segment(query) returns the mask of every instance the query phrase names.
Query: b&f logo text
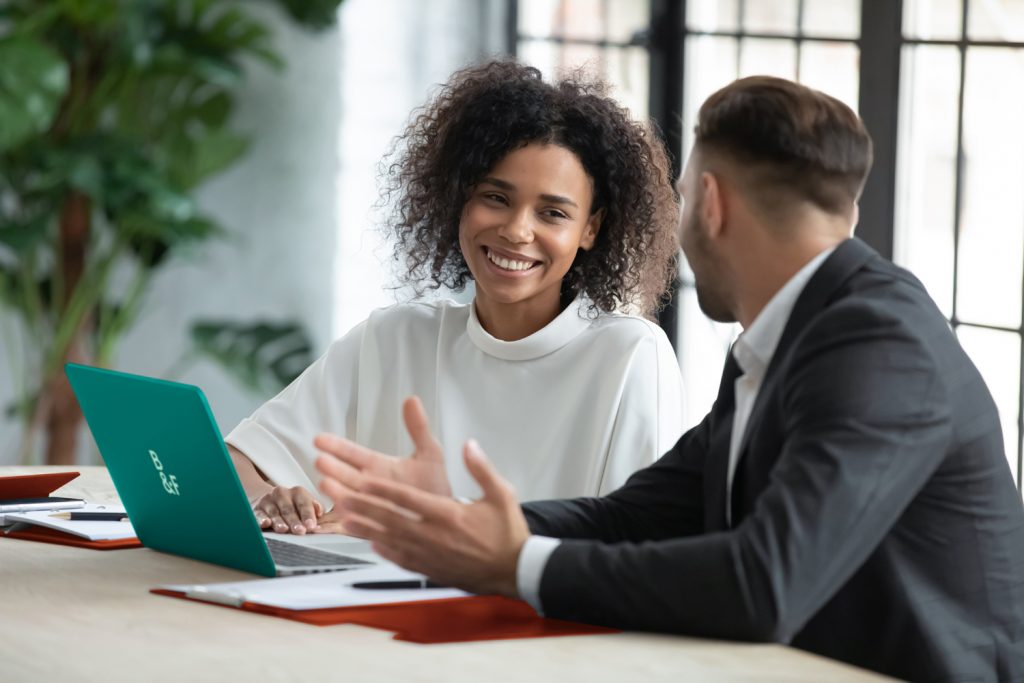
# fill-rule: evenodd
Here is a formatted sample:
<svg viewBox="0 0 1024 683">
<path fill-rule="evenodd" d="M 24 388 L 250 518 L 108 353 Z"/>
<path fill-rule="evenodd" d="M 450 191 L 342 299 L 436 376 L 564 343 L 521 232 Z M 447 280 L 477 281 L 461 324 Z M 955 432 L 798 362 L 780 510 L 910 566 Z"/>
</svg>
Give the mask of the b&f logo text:
<svg viewBox="0 0 1024 683">
<path fill-rule="evenodd" d="M 168 494 L 175 495 L 180 495 L 179 488 L 175 475 L 165 473 L 163 465 L 155 451 L 149 449 L 149 453 L 155 468 L 159 474 L 164 489 Z"/>
</svg>

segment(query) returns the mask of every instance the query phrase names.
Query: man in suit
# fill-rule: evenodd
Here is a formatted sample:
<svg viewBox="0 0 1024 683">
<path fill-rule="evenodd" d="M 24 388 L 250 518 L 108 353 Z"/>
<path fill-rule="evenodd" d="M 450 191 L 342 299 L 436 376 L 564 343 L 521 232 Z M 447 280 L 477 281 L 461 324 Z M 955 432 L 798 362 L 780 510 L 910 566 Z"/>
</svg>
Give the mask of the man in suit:
<svg viewBox="0 0 1024 683">
<path fill-rule="evenodd" d="M 680 233 L 703 311 L 717 321 L 738 321 L 745 328 L 730 352 L 716 401 L 707 417 L 659 460 L 606 497 L 530 503 L 522 506 L 472 441 L 465 447 L 465 463 L 482 487 L 484 497 L 468 505 L 448 498 L 443 459 L 416 399 L 406 403 L 406 421 L 417 449 L 412 458 L 397 461 L 328 435 L 320 436 L 322 489 L 337 501 L 349 531 L 372 539 L 383 557 L 464 589 L 525 598 L 546 616 L 627 628 L 720 638 L 784 643 L 891 675 L 918 680 L 1024 680 L 1024 509 L 1005 456 L 996 408 L 978 372 L 918 280 L 851 237 L 858 197 L 871 163 L 871 142 L 858 116 L 833 98 L 788 81 L 758 76 L 737 81 L 711 96 L 700 110 L 694 149 L 678 186 L 685 202 Z M 524 429 L 558 428 L 553 425 L 522 425 Z"/>
</svg>

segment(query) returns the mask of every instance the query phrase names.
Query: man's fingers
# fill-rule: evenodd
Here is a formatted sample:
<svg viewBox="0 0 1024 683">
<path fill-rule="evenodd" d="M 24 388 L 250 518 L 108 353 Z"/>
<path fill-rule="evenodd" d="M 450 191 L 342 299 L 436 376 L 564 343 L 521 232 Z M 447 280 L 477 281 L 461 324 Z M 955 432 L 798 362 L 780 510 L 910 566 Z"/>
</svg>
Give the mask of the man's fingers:
<svg viewBox="0 0 1024 683">
<path fill-rule="evenodd" d="M 340 483 L 329 477 L 324 477 L 319 483 L 318 488 L 326 495 L 334 501 L 336 505 L 344 500 L 353 493 L 353 489 Z"/>
<path fill-rule="evenodd" d="M 430 430 L 429 421 L 420 399 L 416 396 L 410 396 L 403 404 L 403 416 L 406 427 L 415 447 L 415 457 L 421 457 L 426 456 L 431 459 L 439 459 L 441 455 L 441 446 Z"/>
<path fill-rule="evenodd" d="M 346 533 L 366 539 L 371 542 L 371 549 L 381 557 L 386 560 L 407 569 L 423 573 L 425 555 L 416 545 L 416 538 L 411 539 L 403 539 L 396 536 L 393 529 L 387 528 L 373 520 L 350 511 L 345 520 Z"/>
<path fill-rule="evenodd" d="M 325 476 L 337 480 L 347 487 L 358 490 L 361 485 L 362 479 L 362 474 L 355 468 L 334 456 L 330 455 L 320 455 L 314 463 L 318 471 Z"/>
<path fill-rule="evenodd" d="M 331 521 L 329 522 L 322 522 L 314 529 L 312 533 L 321 534 L 337 534 L 354 535 L 349 528 L 339 521 Z"/>
<path fill-rule="evenodd" d="M 388 530 L 378 523 L 373 520 L 358 514 L 352 512 L 348 512 L 345 517 L 343 523 L 346 534 L 373 541 L 375 541 L 388 536 Z"/>
<path fill-rule="evenodd" d="M 400 548 L 381 541 L 374 541 L 371 545 L 372 550 L 384 559 L 408 570 L 426 574 L 423 568 L 422 558 L 421 554 L 413 554 L 409 549 L 404 547 Z"/>
<path fill-rule="evenodd" d="M 463 453 L 466 466 L 471 475 L 480 486 L 485 497 L 499 501 L 504 501 L 510 497 L 515 497 L 511 485 L 503 479 L 487 458 L 483 451 L 475 440 L 471 439 L 464 446 Z"/>
<path fill-rule="evenodd" d="M 314 440 L 314 445 L 318 450 L 331 455 L 359 471 L 370 465 L 374 459 L 382 455 L 350 440 L 331 434 L 323 433 L 316 436 Z"/>
<path fill-rule="evenodd" d="M 450 499 L 425 492 L 405 484 L 390 481 L 376 477 L 367 477 L 364 482 L 362 492 L 387 501 L 397 507 L 411 512 L 425 519 L 436 518 L 443 515 L 450 505 L 459 505 Z"/>
</svg>

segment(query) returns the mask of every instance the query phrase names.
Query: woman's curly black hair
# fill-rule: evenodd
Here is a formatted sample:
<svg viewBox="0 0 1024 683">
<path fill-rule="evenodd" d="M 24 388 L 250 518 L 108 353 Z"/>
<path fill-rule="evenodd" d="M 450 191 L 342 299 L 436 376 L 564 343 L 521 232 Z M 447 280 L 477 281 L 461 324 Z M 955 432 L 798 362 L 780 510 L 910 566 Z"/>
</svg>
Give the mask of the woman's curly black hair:
<svg viewBox="0 0 1024 683">
<path fill-rule="evenodd" d="M 393 210 L 385 230 L 395 238 L 394 258 L 406 266 L 402 280 L 419 291 L 444 285 L 458 291 L 472 278 L 459 246 L 460 216 L 472 189 L 506 154 L 532 143 L 555 144 L 575 153 L 593 183 L 592 213 L 604 208 L 604 216 L 593 248 L 579 251 L 562 284 L 563 301 L 583 292 L 598 309 L 611 312 L 631 305 L 648 314 L 656 310 L 675 270 L 678 251 L 675 230 L 679 207 L 671 185 L 670 165 L 663 143 L 649 127 L 632 120 L 626 109 L 607 96 L 607 86 L 576 71 L 553 84 L 543 82 L 539 70 L 510 61 L 495 61 L 457 71 L 424 108 L 419 109 L 382 164 L 384 183 L 380 199 Z"/>
</svg>

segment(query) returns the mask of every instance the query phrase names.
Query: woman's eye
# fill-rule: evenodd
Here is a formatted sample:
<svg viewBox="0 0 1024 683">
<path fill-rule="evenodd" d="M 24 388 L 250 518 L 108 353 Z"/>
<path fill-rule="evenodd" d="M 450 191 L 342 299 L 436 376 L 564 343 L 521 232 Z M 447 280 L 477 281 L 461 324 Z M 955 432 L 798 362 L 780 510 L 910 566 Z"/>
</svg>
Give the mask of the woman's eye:
<svg viewBox="0 0 1024 683">
<path fill-rule="evenodd" d="M 554 209 L 548 209 L 543 214 L 551 218 L 564 219 L 568 219 L 568 216 L 564 213 L 558 210 Z"/>
<path fill-rule="evenodd" d="M 483 196 L 486 200 L 503 204 L 507 203 L 505 199 L 502 195 L 491 193 L 485 193 Z"/>
</svg>

